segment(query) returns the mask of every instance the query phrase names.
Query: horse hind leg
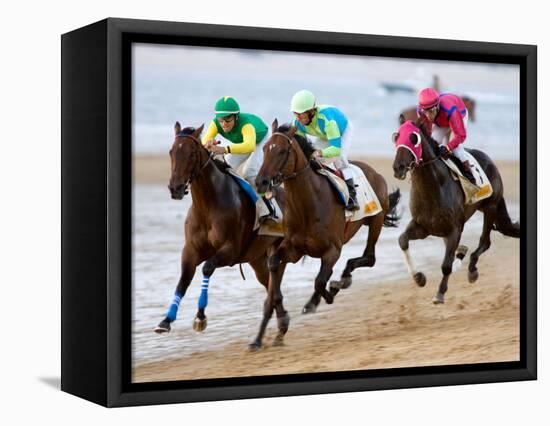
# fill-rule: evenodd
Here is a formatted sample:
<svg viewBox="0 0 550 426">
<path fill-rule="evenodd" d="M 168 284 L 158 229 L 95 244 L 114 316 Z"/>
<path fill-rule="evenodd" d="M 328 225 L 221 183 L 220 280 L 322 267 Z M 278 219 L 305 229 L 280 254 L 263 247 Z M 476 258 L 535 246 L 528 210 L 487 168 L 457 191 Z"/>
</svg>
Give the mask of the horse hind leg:
<svg viewBox="0 0 550 426">
<path fill-rule="evenodd" d="M 476 249 L 470 256 L 470 261 L 468 269 L 468 279 L 471 284 L 478 279 L 479 275 L 477 267 L 477 263 L 481 254 L 490 248 L 491 245 L 490 234 L 497 215 L 497 211 L 496 207 L 492 206 L 484 211 L 483 229 L 479 241 L 479 245 Z"/>
<path fill-rule="evenodd" d="M 333 296 L 341 289 L 345 289 L 351 286 L 352 282 L 352 274 L 355 269 L 363 267 L 373 267 L 376 261 L 375 252 L 375 247 L 381 232 L 384 220 L 384 215 L 380 214 L 374 217 L 373 217 L 369 224 L 367 244 L 362 256 L 349 259 L 343 272 L 340 280 L 333 280 L 330 284 L 330 291 Z"/>
<path fill-rule="evenodd" d="M 456 229 L 446 240 L 446 249 L 444 259 L 441 268 L 443 276 L 436 294 L 431 301 L 435 304 L 444 304 L 444 296 L 448 288 L 448 284 L 449 278 L 453 270 L 453 264 L 457 250 L 459 242 L 460 242 L 461 232 Z"/>
<path fill-rule="evenodd" d="M 284 344 L 284 337 L 289 328 L 290 318 L 283 305 L 283 298 L 282 293 L 274 296 L 274 307 L 277 317 L 278 333 L 273 342 L 273 346 L 280 346 Z M 265 255 L 249 263 L 256 273 L 257 280 L 269 291 L 269 271 L 267 263 L 267 255 Z"/>
</svg>

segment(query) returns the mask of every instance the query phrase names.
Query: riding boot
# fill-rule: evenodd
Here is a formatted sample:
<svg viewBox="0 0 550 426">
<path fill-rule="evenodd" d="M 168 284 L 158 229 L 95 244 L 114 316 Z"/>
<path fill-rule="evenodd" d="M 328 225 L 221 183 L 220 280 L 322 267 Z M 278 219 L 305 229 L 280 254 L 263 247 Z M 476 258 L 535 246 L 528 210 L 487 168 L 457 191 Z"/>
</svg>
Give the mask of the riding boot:
<svg viewBox="0 0 550 426">
<path fill-rule="evenodd" d="M 262 201 L 263 199 L 264 203 L 269 211 L 269 214 L 262 216 L 259 218 L 259 222 L 262 224 L 270 220 L 275 221 L 275 223 L 278 218 L 275 208 L 272 203 L 271 200 L 264 196 L 262 196 Z"/>
<path fill-rule="evenodd" d="M 464 174 L 464 175 L 472 184 L 476 185 L 476 181 L 471 169 L 471 166 L 468 160 L 467 160 L 463 162 L 462 163 Z"/>
<path fill-rule="evenodd" d="M 360 209 L 357 199 L 357 195 L 353 178 L 352 178 L 345 180 L 346 185 L 347 183 L 349 194 L 349 199 L 348 203 L 345 208 L 350 211 L 355 211 Z"/>
</svg>

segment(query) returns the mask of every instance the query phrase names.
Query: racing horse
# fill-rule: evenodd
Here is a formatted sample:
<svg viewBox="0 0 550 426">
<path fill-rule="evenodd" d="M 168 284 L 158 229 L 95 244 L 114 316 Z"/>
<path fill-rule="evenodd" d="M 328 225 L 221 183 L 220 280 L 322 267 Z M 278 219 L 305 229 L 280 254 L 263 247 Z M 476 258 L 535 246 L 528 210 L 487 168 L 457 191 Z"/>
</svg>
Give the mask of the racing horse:
<svg viewBox="0 0 550 426">
<path fill-rule="evenodd" d="M 476 121 L 476 101 L 471 98 L 466 96 L 462 96 L 461 98 L 468 112 L 468 117 L 469 121 L 474 122 Z M 404 110 L 400 113 L 399 118 L 400 124 L 402 119 L 406 121 L 411 120 L 409 121 L 414 121 L 418 118 L 417 111 L 417 107 L 415 106 Z"/>
<path fill-rule="evenodd" d="M 307 139 L 296 134 L 296 127 L 288 125 L 279 126 L 276 119 L 272 125 L 272 135 L 264 147 L 264 161 L 256 179 L 257 190 L 262 192 L 284 182 L 285 204 L 283 219 L 284 239 L 281 244 L 268 260 L 270 275 L 268 294 L 264 307 L 263 317 L 258 335 L 250 345 L 252 349 L 261 347 L 263 335 L 274 309 L 282 301 L 281 284 L 283 273 L 288 262 L 295 263 L 305 255 L 321 259 L 321 268 L 315 280 L 314 293 L 304 307 L 302 313 L 314 313 L 322 297 L 328 304 L 333 303 L 334 297 L 340 288 L 348 288 L 351 284 L 351 275 L 354 269 L 365 266 L 372 267 L 375 263 L 375 246 L 383 226 L 396 226 L 398 218 L 395 214 L 395 209 L 400 197 L 398 190 L 389 195 L 385 179 L 366 163 L 354 162 L 364 173 L 374 190 L 382 206 L 382 211 L 375 215 L 352 222 L 346 222 L 344 207 L 328 180 L 314 171 L 312 164 L 318 164 L 313 160 L 308 160 L 315 149 Z M 340 257 L 342 246 L 351 239 L 363 225 L 369 227 L 367 245 L 362 256 L 348 260 L 340 281 L 332 282 L 328 291 L 325 287 L 332 274 L 334 265 Z"/>
<path fill-rule="evenodd" d="M 282 237 L 263 236 L 253 229 L 255 222 L 255 205 L 235 181 L 225 170 L 228 166 L 224 163 L 215 159 L 199 140 L 203 125 L 197 129 L 190 127 L 182 129 L 180 123 L 175 122 L 175 139 L 170 151 L 171 165 L 171 177 L 168 185 L 172 199 L 181 200 L 190 187 L 192 202 L 185 221 L 185 242 L 181 257 L 181 274 L 173 300 L 165 317 L 155 329 L 157 333 L 169 332 L 176 317 L 179 305 L 195 273 L 197 266 L 203 262 L 203 283 L 196 316 L 192 327 L 197 331 L 203 331 L 207 324 L 205 309 L 207 302 L 207 292 L 209 280 L 216 268 L 244 263 L 249 263 L 254 270 L 258 280 L 267 290 L 269 277 L 267 266 L 268 253 L 282 241 Z M 281 304 L 279 327 L 283 336 L 288 327 L 288 317 Z M 282 195 L 277 200 L 283 202 Z"/>
<path fill-rule="evenodd" d="M 441 267 L 443 276 L 433 300 L 435 304 L 443 303 L 456 254 L 455 269 L 460 266 L 465 255 L 466 248 L 457 251 L 465 222 L 478 210 L 483 213 L 483 228 L 478 247 L 470 256 L 468 277 L 470 282 L 475 282 L 479 276 L 477 265 L 480 255 L 491 246 L 490 234 L 493 229 L 504 235 L 517 238 L 521 235 L 519 222 L 513 223 L 510 218 L 503 195 L 503 183 L 497 167 L 487 155 L 481 151 L 473 149 L 467 149 L 475 158 L 486 174 L 494 190 L 490 197 L 470 205 L 466 205 L 463 191 L 459 183 L 454 180 L 448 167 L 436 154 L 438 145 L 425 131 L 419 118 L 416 122 L 401 120 L 400 130 L 391 136 L 396 148 L 396 152 L 393 165 L 394 175 L 397 179 L 404 180 L 409 170 L 411 175 L 410 207 L 412 219 L 403 233 L 399 236 L 399 245 L 404 254 L 408 269 L 417 285 L 423 287 L 426 283 L 426 275 L 416 270 L 409 252 L 409 241 L 423 239 L 430 235 L 443 238 L 446 245 L 445 255 Z"/>
</svg>

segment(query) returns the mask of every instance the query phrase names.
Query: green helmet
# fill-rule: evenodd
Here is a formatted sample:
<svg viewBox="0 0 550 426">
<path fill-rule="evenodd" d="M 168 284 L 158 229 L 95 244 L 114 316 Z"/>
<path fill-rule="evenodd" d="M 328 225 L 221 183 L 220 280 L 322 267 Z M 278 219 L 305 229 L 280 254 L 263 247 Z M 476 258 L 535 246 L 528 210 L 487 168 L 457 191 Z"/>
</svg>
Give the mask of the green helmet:
<svg viewBox="0 0 550 426">
<path fill-rule="evenodd" d="M 315 106 L 315 96 L 310 91 L 306 90 L 301 90 L 295 94 L 292 98 L 291 103 L 291 112 L 300 113 L 313 109 Z"/>
<path fill-rule="evenodd" d="M 215 113 L 216 117 L 221 118 L 231 115 L 235 114 L 239 114 L 240 110 L 239 105 L 234 98 L 227 96 L 221 98 L 216 102 L 215 107 Z"/>
</svg>

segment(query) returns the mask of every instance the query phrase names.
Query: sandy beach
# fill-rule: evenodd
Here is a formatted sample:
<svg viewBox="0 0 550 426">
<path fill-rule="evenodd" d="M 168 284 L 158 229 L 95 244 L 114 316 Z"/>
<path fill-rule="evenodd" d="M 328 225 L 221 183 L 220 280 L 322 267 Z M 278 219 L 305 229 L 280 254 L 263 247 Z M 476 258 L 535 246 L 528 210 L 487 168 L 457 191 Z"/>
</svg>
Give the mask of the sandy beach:
<svg viewBox="0 0 550 426">
<path fill-rule="evenodd" d="M 134 365 L 133 381 L 140 382 L 334 371 L 509 361 L 519 360 L 519 240 L 504 237 L 493 231 L 491 249 L 481 257 L 478 266 L 480 274 L 477 283 L 469 284 L 467 277 L 467 264 L 451 277 L 445 305 L 434 306 L 431 301 L 441 278 L 440 265 L 443 254 L 443 244 L 434 239 L 422 243 L 438 247 L 437 261 L 419 263 L 429 282 L 424 288 L 417 287 L 404 269 L 402 274 L 372 282 L 378 268 L 384 269 L 384 262 L 378 262 L 368 276 L 370 281 L 367 286 L 364 276 L 358 273 L 351 288 L 340 292 L 333 305 L 321 304 L 315 315 L 303 315 L 299 312 L 306 299 L 295 295 L 290 285 L 283 288 L 286 307 L 292 320 L 283 347 L 270 346 L 276 331 L 276 323 L 273 319 L 268 327 L 263 350 L 256 353 L 248 353 L 247 347 L 257 331 L 261 314 L 261 292 L 252 304 L 240 304 L 245 332 L 214 348 L 205 345 L 199 350 L 166 359 L 161 356 Z M 166 185 L 169 177 L 169 156 L 142 156 L 134 157 L 133 167 L 134 183 L 146 185 Z M 518 206 L 519 201 L 519 163 L 512 161 L 496 161 L 504 181 L 505 195 L 508 205 Z M 397 181 L 392 177 L 391 159 L 371 158 L 365 160 L 385 176 L 390 188 L 398 187 L 407 192 L 411 183 Z M 155 337 L 151 330 L 151 339 L 177 340 L 173 344 L 186 346 L 186 337 L 193 333 L 189 323 L 181 322 L 176 325 L 181 332 Z M 474 249 L 480 234 L 471 233 L 464 236 L 469 242 L 470 249 Z M 513 221 L 518 219 L 519 209 L 513 206 L 510 210 Z M 210 321 L 222 322 L 223 318 L 208 317 Z M 396 242 L 394 250 L 396 256 L 401 256 Z M 402 221 L 401 229 L 407 224 Z"/>
</svg>

